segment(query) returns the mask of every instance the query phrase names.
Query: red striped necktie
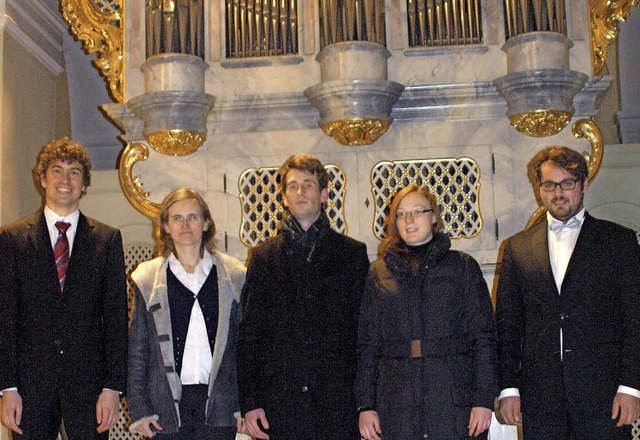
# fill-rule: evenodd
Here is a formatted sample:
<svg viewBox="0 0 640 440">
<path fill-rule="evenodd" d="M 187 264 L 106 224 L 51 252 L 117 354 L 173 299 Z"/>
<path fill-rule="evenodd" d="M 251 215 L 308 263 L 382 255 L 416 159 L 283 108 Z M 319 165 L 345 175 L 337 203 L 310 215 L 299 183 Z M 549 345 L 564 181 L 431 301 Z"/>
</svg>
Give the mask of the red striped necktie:
<svg viewBox="0 0 640 440">
<path fill-rule="evenodd" d="M 54 246 L 54 255 L 60 288 L 63 292 L 67 268 L 69 261 L 69 242 L 66 233 L 71 224 L 65 222 L 59 221 L 54 224 L 60 233 Z"/>
</svg>

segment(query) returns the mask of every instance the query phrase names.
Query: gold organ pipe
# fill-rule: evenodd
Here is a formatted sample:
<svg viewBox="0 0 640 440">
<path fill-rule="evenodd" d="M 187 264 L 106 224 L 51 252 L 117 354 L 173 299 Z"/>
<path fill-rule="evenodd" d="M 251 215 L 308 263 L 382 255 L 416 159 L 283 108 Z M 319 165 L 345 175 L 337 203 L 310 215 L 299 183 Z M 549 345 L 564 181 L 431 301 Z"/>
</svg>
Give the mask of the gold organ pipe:
<svg viewBox="0 0 640 440">
<path fill-rule="evenodd" d="M 427 46 L 426 35 L 424 31 L 425 27 L 426 29 L 425 16 L 426 8 L 425 4 L 425 0 L 418 0 L 417 5 L 417 14 L 418 24 L 420 31 L 421 36 L 421 40 L 418 44 L 422 46 Z"/>
<path fill-rule="evenodd" d="M 290 27 L 292 46 L 293 53 L 298 53 L 297 40 L 297 22 L 298 20 L 297 15 L 296 0 L 290 0 L 290 6 L 289 10 L 290 18 Z"/>
<path fill-rule="evenodd" d="M 434 0 L 427 0 L 427 15 L 429 30 L 429 40 L 431 45 L 435 45 L 435 32 L 434 11 L 435 7 L 434 4 Z"/>
</svg>

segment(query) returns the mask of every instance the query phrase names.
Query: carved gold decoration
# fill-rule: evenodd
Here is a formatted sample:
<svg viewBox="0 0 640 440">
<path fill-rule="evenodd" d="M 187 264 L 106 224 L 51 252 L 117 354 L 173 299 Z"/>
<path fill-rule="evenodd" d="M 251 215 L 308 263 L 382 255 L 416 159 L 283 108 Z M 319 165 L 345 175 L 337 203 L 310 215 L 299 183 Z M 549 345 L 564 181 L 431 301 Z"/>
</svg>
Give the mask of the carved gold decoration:
<svg viewBox="0 0 640 440">
<path fill-rule="evenodd" d="M 92 62 L 108 83 L 108 90 L 114 102 L 124 102 L 124 16 L 123 12 L 125 0 L 120 0 L 112 3 L 112 7 L 106 7 L 100 8 L 95 0 L 60 0 L 60 6 L 63 17 L 70 27 L 71 33 L 81 42 L 86 53 L 90 54 L 97 53 L 97 58 Z"/>
<path fill-rule="evenodd" d="M 162 130 L 144 135 L 146 139 L 155 150 L 162 154 L 174 156 L 183 156 L 192 154 L 206 141 L 206 134 L 194 131 L 174 129 L 172 130 Z"/>
<path fill-rule="evenodd" d="M 515 129 L 524 134 L 533 137 L 543 137 L 555 135 L 567 126 L 572 116 L 571 112 L 556 110 L 538 110 L 536 111 L 519 113 L 509 117 L 510 123 Z"/>
<path fill-rule="evenodd" d="M 636 6 L 639 0 L 589 0 L 590 33 L 593 74 L 598 75 L 604 66 L 606 59 L 609 46 L 615 42 L 619 32 L 619 22 L 625 21 L 630 12 L 631 7 Z"/>
<path fill-rule="evenodd" d="M 601 132 L 593 119 L 592 118 L 581 119 L 575 122 L 572 127 L 572 132 L 576 138 L 587 138 L 591 146 L 591 154 L 584 152 L 582 153 L 587 161 L 588 177 L 590 185 L 593 182 L 600 168 L 603 156 L 603 140 Z M 546 209 L 542 204 L 533 214 L 525 227 L 525 230 L 529 229 L 546 215 Z"/>
<path fill-rule="evenodd" d="M 128 201 L 133 207 L 144 215 L 153 220 L 157 219 L 161 210 L 161 206 L 148 200 L 149 193 L 144 191 L 139 175 L 133 177 L 132 168 L 136 162 L 147 160 L 149 151 L 145 144 L 139 143 L 128 143 L 123 152 L 120 162 L 118 173 L 119 181 L 123 192 Z"/>
<path fill-rule="evenodd" d="M 391 121 L 378 119 L 370 119 L 355 118 L 335 121 L 323 125 L 322 128 L 325 134 L 331 137 L 339 143 L 346 146 L 356 146 L 369 145 L 376 142 L 388 129 Z"/>
</svg>

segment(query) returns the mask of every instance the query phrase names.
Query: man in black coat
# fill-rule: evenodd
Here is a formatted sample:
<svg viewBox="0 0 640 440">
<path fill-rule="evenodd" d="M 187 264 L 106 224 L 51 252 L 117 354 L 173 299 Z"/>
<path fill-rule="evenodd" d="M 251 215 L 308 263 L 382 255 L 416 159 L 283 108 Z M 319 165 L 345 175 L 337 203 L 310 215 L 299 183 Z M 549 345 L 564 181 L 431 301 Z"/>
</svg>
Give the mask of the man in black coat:
<svg viewBox="0 0 640 440">
<path fill-rule="evenodd" d="M 531 163 L 540 190 L 539 196 L 547 210 L 547 218 L 506 240 L 497 293 L 497 310 L 501 388 L 500 413 L 508 425 L 522 423 L 525 440 L 606 439 L 630 439 L 630 423 L 640 416 L 640 253 L 636 233 L 614 223 L 593 218 L 584 210 L 583 197 L 589 186 L 586 161 L 582 155 L 566 147 L 550 147 L 538 153 Z"/>
<path fill-rule="evenodd" d="M 36 213 L 0 229 L 0 313 L 2 321 L 0 328 L 0 389 L 2 393 L 2 417 L 4 424 L 14 432 L 14 437 L 37 440 L 56 439 L 62 420 L 69 439 L 107 439 L 109 429 L 118 420 L 119 392 L 124 392 L 127 378 L 127 301 L 122 241 L 119 231 L 85 216 L 78 209 L 80 199 L 90 184 L 90 160 L 84 148 L 65 137 L 42 147 L 33 170 L 34 183 L 43 196 L 44 207 Z"/>
<path fill-rule="evenodd" d="M 359 440 L 358 419 L 353 388 L 357 368 L 356 347 L 359 306 L 369 262 L 364 244 L 333 231 L 322 207 L 328 197 L 328 176 L 322 164 L 309 155 L 297 155 L 289 158 L 280 168 L 279 175 L 285 205 L 288 209 L 283 216 L 280 233 L 253 250 L 243 291 L 244 315 L 240 325 L 237 358 L 240 406 L 247 431 L 257 439 L 324 440 Z"/>
</svg>

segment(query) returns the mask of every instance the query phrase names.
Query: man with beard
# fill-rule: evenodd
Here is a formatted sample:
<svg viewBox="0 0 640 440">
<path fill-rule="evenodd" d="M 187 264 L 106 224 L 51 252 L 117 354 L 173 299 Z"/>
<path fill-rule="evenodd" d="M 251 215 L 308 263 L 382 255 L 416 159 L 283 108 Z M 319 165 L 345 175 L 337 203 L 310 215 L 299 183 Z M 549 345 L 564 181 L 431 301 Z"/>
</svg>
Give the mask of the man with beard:
<svg viewBox="0 0 640 440">
<path fill-rule="evenodd" d="M 258 439 L 285 440 L 354 440 L 359 438 L 357 412 L 353 387 L 357 364 L 356 344 L 359 307 L 369 263 L 365 245 L 332 230 L 323 207 L 328 198 L 328 175 L 321 162 L 309 155 L 298 155 L 290 157 L 278 170 L 285 207 L 279 234 L 253 249 L 243 290 L 244 315 L 240 325 L 237 353 L 238 380 L 240 407 L 248 433 Z"/>
<path fill-rule="evenodd" d="M 500 413 L 507 424 L 522 424 L 525 440 L 629 439 L 630 425 L 640 414 L 640 251 L 636 235 L 633 231 L 611 222 L 594 218 L 585 211 L 583 199 L 589 185 L 587 165 L 583 155 L 566 147 L 549 147 L 539 152 L 530 163 L 535 173 L 540 198 L 547 211 L 546 218 L 505 241 L 497 293 L 498 344 L 500 361 Z"/>
</svg>

